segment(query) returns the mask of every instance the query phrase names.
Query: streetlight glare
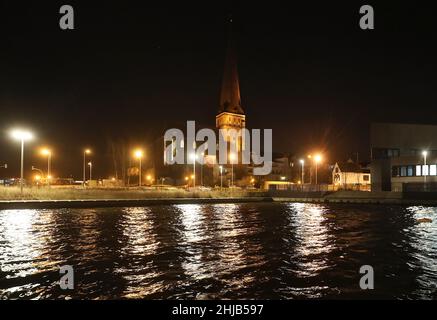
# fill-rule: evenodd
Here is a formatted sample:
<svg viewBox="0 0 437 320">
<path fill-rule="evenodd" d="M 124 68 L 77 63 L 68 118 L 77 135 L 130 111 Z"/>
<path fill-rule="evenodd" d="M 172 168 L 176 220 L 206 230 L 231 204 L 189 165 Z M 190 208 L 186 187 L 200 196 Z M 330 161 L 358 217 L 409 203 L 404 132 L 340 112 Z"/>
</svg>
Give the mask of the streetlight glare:
<svg viewBox="0 0 437 320">
<path fill-rule="evenodd" d="M 90 149 L 86 149 L 84 152 L 87 154 L 90 154 L 91 152 L 91 150 Z"/>
<path fill-rule="evenodd" d="M 143 157 L 143 151 L 139 149 L 137 150 L 135 150 L 134 153 L 135 158 L 138 158 L 139 159 Z"/>
<path fill-rule="evenodd" d="M 305 161 L 302 159 L 301 159 L 298 161 L 302 164 L 304 164 Z"/>
<path fill-rule="evenodd" d="M 19 129 L 15 129 L 11 131 L 11 137 L 17 140 L 23 140 L 25 141 L 33 139 L 33 134 L 29 131 Z"/>
<path fill-rule="evenodd" d="M 321 155 L 316 155 L 314 158 L 316 162 L 321 162 L 322 158 Z"/>
<path fill-rule="evenodd" d="M 425 149 L 422 153 L 423 156 L 427 156 L 428 153 Z"/>
<path fill-rule="evenodd" d="M 48 149 L 42 149 L 41 152 L 42 155 L 50 155 L 51 153 L 52 152 Z"/>
</svg>

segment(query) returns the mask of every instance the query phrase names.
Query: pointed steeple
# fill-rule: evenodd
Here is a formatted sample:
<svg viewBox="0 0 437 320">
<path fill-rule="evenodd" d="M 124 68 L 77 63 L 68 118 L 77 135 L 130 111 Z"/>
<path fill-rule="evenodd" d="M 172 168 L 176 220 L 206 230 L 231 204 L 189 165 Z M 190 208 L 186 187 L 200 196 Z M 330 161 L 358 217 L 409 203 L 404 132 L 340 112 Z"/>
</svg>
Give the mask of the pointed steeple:
<svg viewBox="0 0 437 320">
<path fill-rule="evenodd" d="M 224 112 L 234 113 L 241 114 L 245 114 L 241 104 L 241 103 L 238 72 L 237 67 L 237 59 L 235 49 L 235 45 L 234 41 L 232 37 L 232 18 L 230 18 L 228 24 L 229 26 L 228 45 L 225 63 L 225 68 L 222 83 L 220 99 L 219 113 Z"/>
</svg>

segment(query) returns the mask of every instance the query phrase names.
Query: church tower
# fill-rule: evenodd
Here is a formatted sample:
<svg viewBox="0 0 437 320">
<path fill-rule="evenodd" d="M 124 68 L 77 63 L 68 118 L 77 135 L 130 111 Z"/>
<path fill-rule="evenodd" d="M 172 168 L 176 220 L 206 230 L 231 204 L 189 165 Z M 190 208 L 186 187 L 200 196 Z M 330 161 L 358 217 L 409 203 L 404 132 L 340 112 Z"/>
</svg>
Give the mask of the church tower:
<svg viewBox="0 0 437 320">
<path fill-rule="evenodd" d="M 237 68 L 237 61 L 234 42 L 232 36 L 231 28 L 232 20 L 229 21 L 229 41 L 226 56 L 224 73 L 222 83 L 220 98 L 220 103 L 218 113 L 216 116 L 216 129 L 234 129 L 238 131 L 246 127 L 244 110 L 241 105 L 238 71 Z M 241 151 L 241 142 L 237 144 L 238 151 Z"/>
</svg>

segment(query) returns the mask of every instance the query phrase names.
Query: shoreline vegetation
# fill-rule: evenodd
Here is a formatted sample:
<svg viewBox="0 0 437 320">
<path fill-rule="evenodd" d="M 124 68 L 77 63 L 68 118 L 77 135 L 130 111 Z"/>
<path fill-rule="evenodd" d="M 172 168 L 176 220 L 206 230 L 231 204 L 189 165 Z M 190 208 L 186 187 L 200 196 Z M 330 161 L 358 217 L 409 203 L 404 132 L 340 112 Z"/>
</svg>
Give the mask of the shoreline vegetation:
<svg viewBox="0 0 437 320">
<path fill-rule="evenodd" d="M 198 189 L 194 190 L 176 189 L 165 189 L 161 190 L 146 188 L 92 188 L 72 187 L 68 188 L 46 187 L 24 187 L 22 196 L 19 187 L 0 187 L 0 201 L 44 200 L 46 201 L 63 200 L 131 200 L 177 198 L 238 198 L 263 197 L 267 196 L 267 192 L 260 190 L 226 189 L 221 190 L 217 189 L 206 190 Z"/>
</svg>

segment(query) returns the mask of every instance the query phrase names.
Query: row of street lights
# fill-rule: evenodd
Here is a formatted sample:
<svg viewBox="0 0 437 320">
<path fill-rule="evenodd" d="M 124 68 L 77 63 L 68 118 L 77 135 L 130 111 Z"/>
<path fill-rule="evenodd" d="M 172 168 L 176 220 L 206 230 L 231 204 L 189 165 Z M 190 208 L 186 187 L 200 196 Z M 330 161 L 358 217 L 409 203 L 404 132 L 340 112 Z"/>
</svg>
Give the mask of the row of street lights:
<svg viewBox="0 0 437 320">
<path fill-rule="evenodd" d="M 32 140 L 34 136 L 30 131 L 26 130 L 19 129 L 15 129 L 10 132 L 12 138 L 19 141 L 21 145 L 20 168 L 20 190 L 23 194 L 24 180 L 24 154 L 25 142 Z M 93 164 L 90 160 L 87 164 L 86 159 L 87 155 L 91 154 L 91 149 L 85 149 L 83 153 L 83 186 L 85 186 L 86 176 L 86 163 L 89 167 L 90 180 L 92 180 L 92 168 Z M 51 162 L 52 154 L 51 149 L 45 148 L 41 150 L 41 154 L 47 157 L 47 184 L 50 185 L 51 173 Z M 142 160 L 144 153 L 141 149 L 135 149 L 134 154 L 135 158 L 139 160 L 139 186 L 141 186 Z M 7 169 L 7 164 L 0 166 Z M 32 170 L 36 170 L 36 168 L 32 166 Z"/>
<path fill-rule="evenodd" d="M 313 155 L 315 156 L 309 155 L 306 157 L 309 159 L 313 159 L 315 166 L 315 183 L 317 186 L 318 182 L 318 165 L 322 160 L 322 156 L 319 154 Z M 299 161 L 301 164 L 301 184 L 304 184 L 304 167 L 305 161 L 304 159 L 300 159 Z"/>
<path fill-rule="evenodd" d="M 197 186 L 196 185 L 196 161 L 197 159 L 196 152 L 193 152 L 190 157 L 193 162 L 193 173 L 192 177 L 193 181 L 193 187 Z M 234 184 L 234 162 L 236 158 L 236 156 L 233 152 L 229 154 L 229 159 L 231 163 L 231 186 L 235 185 Z M 205 155 L 203 151 L 201 154 L 202 158 L 201 167 L 201 186 L 203 186 L 203 167 L 204 157 Z M 221 185 L 221 189 L 223 185 L 223 167 L 221 164 L 219 167 L 220 173 Z M 187 178 L 184 180 L 188 180 Z"/>
</svg>

